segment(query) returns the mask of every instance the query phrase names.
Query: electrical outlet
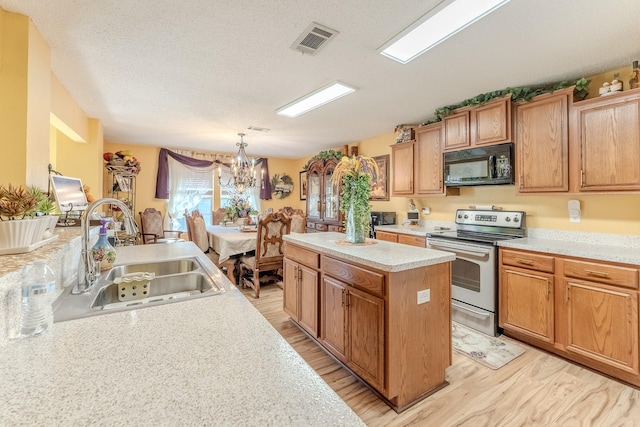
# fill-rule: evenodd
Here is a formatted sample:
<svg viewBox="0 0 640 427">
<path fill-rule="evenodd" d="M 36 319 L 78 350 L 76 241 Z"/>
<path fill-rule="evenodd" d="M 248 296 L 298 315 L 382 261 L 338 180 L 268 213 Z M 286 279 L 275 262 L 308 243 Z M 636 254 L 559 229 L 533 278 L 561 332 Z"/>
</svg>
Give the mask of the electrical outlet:
<svg viewBox="0 0 640 427">
<path fill-rule="evenodd" d="M 430 207 L 423 207 L 422 210 L 422 214 L 425 215 L 429 215 L 430 213 Z"/>
<path fill-rule="evenodd" d="M 430 289 L 425 289 L 427 290 L 418 291 L 417 294 L 417 305 L 422 304 L 430 301 Z"/>
</svg>

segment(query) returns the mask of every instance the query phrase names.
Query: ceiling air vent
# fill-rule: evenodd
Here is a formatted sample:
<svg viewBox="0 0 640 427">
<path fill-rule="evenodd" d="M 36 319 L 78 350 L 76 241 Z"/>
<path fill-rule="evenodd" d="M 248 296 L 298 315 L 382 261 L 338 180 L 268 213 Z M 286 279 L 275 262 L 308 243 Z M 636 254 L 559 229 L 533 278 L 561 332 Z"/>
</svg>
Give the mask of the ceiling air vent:
<svg viewBox="0 0 640 427">
<path fill-rule="evenodd" d="M 329 28 L 312 22 L 305 30 L 291 47 L 291 49 L 302 52 L 303 54 L 314 55 L 329 41 L 331 37 L 337 35 L 338 32 Z"/>
</svg>

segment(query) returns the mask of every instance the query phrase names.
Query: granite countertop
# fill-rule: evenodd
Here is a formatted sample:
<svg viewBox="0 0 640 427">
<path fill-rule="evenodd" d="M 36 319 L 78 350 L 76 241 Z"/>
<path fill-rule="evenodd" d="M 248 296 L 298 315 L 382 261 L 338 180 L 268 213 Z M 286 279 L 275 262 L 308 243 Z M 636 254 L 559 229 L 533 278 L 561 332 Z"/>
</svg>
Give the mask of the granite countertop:
<svg viewBox="0 0 640 427">
<path fill-rule="evenodd" d="M 54 324 L 52 330 L 40 337 L 10 342 L 0 350 L 0 425 L 250 425 L 298 426 L 303 425 L 364 425 L 357 416 L 304 360 L 293 349 L 251 304 L 197 248 L 192 242 L 121 247 L 116 262 L 144 262 L 178 254 L 182 256 L 199 256 L 228 290 L 224 294 L 159 306 L 75 320 Z"/>
<path fill-rule="evenodd" d="M 501 247 L 527 250 L 552 254 L 586 258 L 596 260 L 640 265 L 640 248 L 631 246 L 615 245 L 610 242 L 607 244 L 592 242 L 586 242 L 582 240 L 557 240 L 548 238 L 526 237 L 527 238 L 499 241 L 498 244 Z"/>
<path fill-rule="evenodd" d="M 340 244 L 339 241 L 344 241 L 345 234 L 334 232 L 326 232 L 324 233 L 292 233 L 283 237 L 285 241 L 301 245 L 314 250 L 343 259 L 350 260 L 383 271 L 394 272 L 408 270 L 455 260 L 455 254 L 448 252 L 377 240 L 367 239 L 368 244 L 360 245 Z"/>
<path fill-rule="evenodd" d="M 375 230 L 387 231 L 395 233 L 412 235 L 424 237 L 429 233 L 446 229 L 456 230 L 455 223 L 440 223 L 430 222 L 428 223 L 424 222 L 419 225 L 385 225 L 375 226 Z"/>
</svg>

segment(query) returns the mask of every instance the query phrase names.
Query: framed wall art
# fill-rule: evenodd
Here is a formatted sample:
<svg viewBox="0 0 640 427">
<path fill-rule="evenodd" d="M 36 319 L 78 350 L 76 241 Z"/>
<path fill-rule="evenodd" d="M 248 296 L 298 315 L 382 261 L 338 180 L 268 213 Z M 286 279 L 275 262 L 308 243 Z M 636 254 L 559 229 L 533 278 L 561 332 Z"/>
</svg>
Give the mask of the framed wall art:
<svg viewBox="0 0 640 427">
<path fill-rule="evenodd" d="M 299 189 L 300 187 L 300 200 L 306 200 L 307 198 L 307 172 L 302 170 L 299 174 L 300 181 Z"/>
<path fill-rule="evenodd" d="M 371 189 L 370 200 L 386 201 L 390 200 L 389 193 L 389 171 L 390 155 L 375 156 L 373 158 L 378 166 L 379 172 L 376 180 L 372 182 Z"/>
</svg>

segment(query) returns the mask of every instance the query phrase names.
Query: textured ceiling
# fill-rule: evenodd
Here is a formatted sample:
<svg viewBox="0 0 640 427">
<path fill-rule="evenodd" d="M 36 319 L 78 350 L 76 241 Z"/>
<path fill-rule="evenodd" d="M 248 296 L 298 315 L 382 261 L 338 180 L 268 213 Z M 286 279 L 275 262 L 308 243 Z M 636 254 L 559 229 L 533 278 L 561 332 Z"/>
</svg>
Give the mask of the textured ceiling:
<svg viewBox="0 0 640 427">
<path fill-rule="evenodd" d="M 406 65 L 401 65 L 377 53 L 378 47 L 436 5 L 440 0 L 271 0 L 267 1 L 247 0 L 124 0 L 0 0 L 3 9 L 29 15 L 51 47 L 53 72 L 87 114 L 103 122 L 106 140 L 167 147 L 236 152 L 237 133 L 245 131 L 248 155 L 299 158 L 392 131 L 396 124 L 425 122 L 437 107 L 456 103 L 477 94 L 512 86 L 539 84 L 590 75 L 627 65 L 640 57 L 640 2 L 633 0 L 515 0 Z M 359 88 L 358 92 L 293 119 L 277 116 L 274 110 L 336 79 Z M 289 47 L 312 21 L 340 32 L 315 56 L 303 55 Z M 267 134 L 246 129 L 251 126 L 271 129 Z"/>
</svg>

